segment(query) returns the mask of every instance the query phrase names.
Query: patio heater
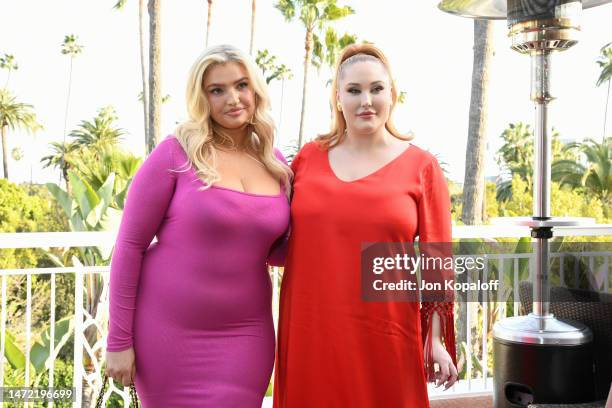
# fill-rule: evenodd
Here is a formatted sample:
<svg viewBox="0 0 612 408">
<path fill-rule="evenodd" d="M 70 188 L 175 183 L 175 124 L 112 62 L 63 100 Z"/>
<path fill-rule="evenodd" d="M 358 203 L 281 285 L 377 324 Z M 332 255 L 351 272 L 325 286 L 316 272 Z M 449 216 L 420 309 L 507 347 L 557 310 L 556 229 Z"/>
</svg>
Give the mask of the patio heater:
<svg viewBox="0 0 612 408">
<path fill-rule="evenodd" d="M 534 213 L 532 217 L 515 219 L 516 224 L 530 227 L 535 247 L 535 274 L 533 282 L 533 314 L 504 319 L 495 324 L 493 331 L 494 371 L 494 407 L 525 407 L 530 403 L 572 403 L 593 401 L 594 397 L 592 334 L 589 328 L 578 322 L 556 318 L 549 312 L 549 241 L 554 227 L 588 224 L 588 219 L 576 218 L 550 218 L 551 152 L 551 138 L 548 120 L 548 105 L 553 99 L 550 83 L 551 57 L 554 52 L 567 50 L 577 43 L 580 28 L 579 21 L 582 10 L 608 3 L 612 0 L 444 0 L 439 3 L 440 10 L 461 16 L 480 19 L 507 19 L 513 50 L 529 55 L 531 60 L 531 99 L 535 102 L 534 179 Z"/>
</svg>

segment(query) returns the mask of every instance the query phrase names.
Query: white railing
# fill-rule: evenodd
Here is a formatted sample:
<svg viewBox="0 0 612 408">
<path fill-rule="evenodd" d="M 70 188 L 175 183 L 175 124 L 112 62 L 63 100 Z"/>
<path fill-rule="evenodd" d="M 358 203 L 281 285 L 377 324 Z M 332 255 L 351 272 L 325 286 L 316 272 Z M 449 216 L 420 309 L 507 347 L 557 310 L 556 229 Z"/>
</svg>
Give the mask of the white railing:
<svg viewBox="0 0 612 408">
<path fill-rule="evenodd" d="M 30 361 L 32 296 L 32 275 L 49 274 L 51 283 L 50 304 L 50 338 L 54 339 L 56 291 L 55 277 L 59 274 L 73 274 L 75 278 L 74 365 L 74 386 L 76 390 L 76 400 L 72 406 L 81 407 L 83 378 L 95 390 L 94 399 L 101 381 L 101 370 L 94 354 L 105 346 L 105 335 L 91 347 L 85 339 L 84 330 L 93 323 L 101 333 L 105 333 L 104 315 L 108 307 L 108 266 L 83 266 L 78 264 L 72 267 L 19 269 L 0 269 L 2 294 L 0 320 L 0 355 L 4 356 L 6 351 L 7 293 L 7 279 L 11 276 L 19 275 L 26 276 L 26 284 L 25 361 Z M 51 232 L 49 233 L 0 233 L 0 249 L 17 248 L 88 247 L 86 246 L 112 247 L 116 236 L 115 232 Z M 468 303 L 466 342 L 468 346 L 465 358 L 467 366 L 466 380 L 460 381 L 445 393 L 428 385 L 431 399 L 440 398 L 456 397 L 467 394 L 474 396 L 492 391 L 492 378 L 488 372 L 488 353 L 487 336 L 482 336 L 482 354 L 480 363 L 482 370 L 478 378 L 474 377 L 472 362 L 472 342 L 471 335 L 472 321 L 479 311 L 475 310 L 482 306 L 477 303 Z M 529 236 L 530 230 L 526 227 L 504 226 L 454 226 L 453 231 L 453 238 L 517 238 Z M 105 283 L 98 307 L 103 312 L 93 317 L 83 308 L 84 278 L 94 274 L 102 274 Z M 584 227 L 560 227 L 554 229 L 555 236 L 593 236 L 612 235 L 612 224 L 586 226 Z M 513 259 L 513 292 L 518 294 L 519 270 L 519 259 L 530 259 L 530 277 L 533 263 L 532 254 L 494 254 L 493 260 Z M 273 299 L 275 325 L 278 317 L 277 311 L 279 294 L 278 279 L 279 268 L 273 268 Z M 592 268 L 597 257 L 601 257 L 606 269 L 609 265 L 609 259 L 612 253 L 583 253 Z M 82 363 L 83 352 L 87 352 L 95 363 L 95 371 L 87 377 Z M 50 353 L 53 357 L 49 366 L 49 387 L 53 386 L 53 374 L 55 359 L 53 347 L 55 342 L 50 341 Z M 118 390 L 111 382 L 107 395 L 116 391 L 123 399 L 126 406 L 129 399 L 127 390 Z M 487 313 L 483 313 L 481 332 L 488 333 Z M 30 384 L 30 365 L 25 363 L 25 383 Z M 513 315 L 519 314 L 519 298 L 515 296 Z M 0 386 L 4 384 L 4 365 L 0 363 Z M 609 282 L 606 278 L 601 289 L 608 292 Z M 499 275 L 504 274 L 504 262 L 499 262 Z M 503 301 L 500 315 L 505 315 L 505 301 Z M 271 405 L 270 399 L 266 398 L 264 406 Z M 562 280 L 564 271 L 561 267 Z M 487 273 L 486 267 L 482 273 Z"/>
</svg>

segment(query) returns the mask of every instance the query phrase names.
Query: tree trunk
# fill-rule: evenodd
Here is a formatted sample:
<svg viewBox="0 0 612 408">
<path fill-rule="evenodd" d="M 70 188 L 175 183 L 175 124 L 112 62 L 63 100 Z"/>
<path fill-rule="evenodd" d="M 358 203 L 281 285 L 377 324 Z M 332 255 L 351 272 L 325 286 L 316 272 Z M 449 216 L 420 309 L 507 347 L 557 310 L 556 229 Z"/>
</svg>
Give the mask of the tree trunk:
<svg viewBox="0 0 612 408">
<path fill-rule="evenodd" d="M 65 163 L 63 163 L 61 169 L 62 175 L 64 179 L 65 181 L 66 179 L 66 191 L 69 197 L 71 197 L 71 186 L 69 182 L 68 181 L 68 165 Z"/>
<path fill-rule="evenodd" d="M 471 96 L 469 114 L 468 137 L 466 152 L 465 172 L 462 199 L 462 210 L 461 219 L 465 225 L 473 225 L 483 222 L 485 187 L 484 176 L 484 167 L 486 148 L 486 134 L 489 70 L 489 65 L 493 55 L 492 38 L 493 24 L 487 20 L 474 20 L 473 66 Z M 466 341 L 467 328 L 467 301 L 465 292 L 458 291 L 457 296 L 458 305 L 457 328 L 457 345 Z M 467 274 L 459 274 L 456 278 L 459 283 L 467 283 Z M 468 349 L 472 346 L 468 344 Z"/>
<path fill-rule="evenodd" d="M 304 70 L 303 81 L 302 103 L 301 110 L 300 123 L 298 141 L 298 147 L 301 148 L 303 143 L 303 132 L 304 122 L 306 107 L 307 87 L 308 83 L 308 75 L 310 63 L 312 44 L 312 37 L 313 39 L 312 29 L 308 28 L 306 33 L 305 44 Z"/>
<path fill-rule="evenodd" d="M 143 103 L 144 124 L 145 146 L 145 153 L 147 150 L 149 135 L 148 129 L 149 117 L 148 111 L 149 107 L 148 104 L 149 99 L 148 94 L 148 90 L 146 74 L 146 64 L 144 52 L 145 47 L 144 26 L 144 17 L 145 9 L 144 0 L 139 0 L 139 40 L 140 50 L 141 72 L 142 81 Z"/>
<path fill-rule="evenodd" d="M 606 141 L 606 133 L 607 117 L 608 105 L 610 94 L 610 85 L 611 81 L 612 80 L 608 79 L 608 85 L 606 102 L 605 107 L 604 115 L 603 134 L 603 142 L 605 145 Z"/>
<path fill-rule="evenodd" d="M 151 152 L 160 140 L 160 132 L 161 110 L 162 101 L 161 94 L 161 0 L 149 0 L 148 4 L 150 40 L 149 48 L 149 124 L 147 146 L 147 155 Z"/>
<path fill-rule="evenodd" d="M 206 35 L 205 46 L 208 47 L 209 43 L 209 37 L 211 22 L 213 0 L 208 0 L 207 18 Z"/>
<path fill-rule="evenodd" d="M 2 124 L 1 131 L 2 146 L 3 168 L 3 178 L 7 179 L 7 181 L 9 176 L 8 171 L 8 159 L 6 133 L 7 126 L 3 125 Z"/>
<path fill-rule="evenodd" d="M 253 55 L 254 42 L 255 26 L 256 6 L 256 0 L 252 0 L 252 8 L 251 23 L 251 27 L 250 44 L 249 51 L 250 55 Z"/>
<path fill-rule="evenodd" d="M 462 220 L 465 225 L 474 225 L 482 222 L 482 203 L 484 195 L 484 165 L 486 149 L 486 135 L 489 71 L 489 65 L 493 55 L 492 38 L 493 24 L 487 20 L 474 20 L 474 52 L 473 63 L 472 86 L 469 115 L 469 122 L 463 194 Z"/>
<path fill-rule="evenodd" d="M 65 156 L 67 128 L 67 124 L 69 108 L 69 104 L 71 91 L 71 84 L 73 64 L 74 57 L 71 55 L 70 62 L 68 87 L 65 110 L 63 139 L 64 151 L 62 157 L 62 162 L 61 166 L 63 167 L 65 164 Z M 66 190 L 68 190 L 68 185 L 69 183 L 67 178 L 65 178 Z M 61 185 L 61 179 L 59 183 Z"/>
</svg>

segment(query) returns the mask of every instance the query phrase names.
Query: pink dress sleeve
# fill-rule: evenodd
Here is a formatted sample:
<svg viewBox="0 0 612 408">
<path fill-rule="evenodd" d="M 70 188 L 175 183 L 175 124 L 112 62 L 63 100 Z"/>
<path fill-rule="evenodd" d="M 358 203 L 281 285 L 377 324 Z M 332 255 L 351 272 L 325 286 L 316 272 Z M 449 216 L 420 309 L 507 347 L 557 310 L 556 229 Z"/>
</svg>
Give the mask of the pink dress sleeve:
<svg viewBox="0 0 612 408">
<path fill-rule="evenodd" d="M 444 245 L 437 244 L 431 247 L 438 251 L 444 252 L 443 256 L 453 256 L 451 247 L 452 233 L 450 203 L 450 198 L 446 181 L 443 172 L 435 158 L 423 168 L 421 179 L 422 194 L 418 206 L 418 227 L 419 243 L 439 243 Z M 422 302 L 421 309 L 421 324 L 424 348 L 425 372 L 427 381 L 435 381 L 434 364 L 432 356 L 432 321 L 433 313 L 437 313 L 440 321 L 440 331 L 447 351 L 456 365 L 456 352 L 454 326 L 454 301 L 448 301 L 448 292 L 444 302 Z M 439 280 L 453 278 L 453 270 L 432 271 L 438 275 L 434 279 Z"/>
<path fill-rule="evenodd" d="M 139 278 L 143 257 L 164 219 L 175 188 L 176 174 L 170 171 L 174 167 L 174 155 L 177 141 L 172 137 L 168 137 L 157 145 L 138 170 L 129 188 L 122 218 L 111 261 L 110 284 L 110 302 L 109 331 L 107 339 L 107 351 L 115 352 L 129 349 L 133 344 L 133 322 Z"/>
<path fill-rule="evenodd" d="M 280 237 L 273 245 L 268 256 L 267 260 L 267 264 L 270 266 L 284 267 L 288 246 L 288 242 L 290 231 L 290 224 L 285 234 Z M 283 154 L 279 150 L 275 148 L 274 151 L 276 158 L 287 166 L 288 164 Z M 286 186 L 281 186 L 281 190 L 284 194 Z"/>
</svg>

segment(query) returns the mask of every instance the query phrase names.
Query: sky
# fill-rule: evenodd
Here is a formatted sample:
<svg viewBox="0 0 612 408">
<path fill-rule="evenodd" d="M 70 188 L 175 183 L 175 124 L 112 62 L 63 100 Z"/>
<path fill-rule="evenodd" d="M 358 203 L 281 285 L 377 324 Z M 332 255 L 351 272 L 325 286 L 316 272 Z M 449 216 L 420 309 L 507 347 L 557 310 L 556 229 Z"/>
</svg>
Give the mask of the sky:
<svg viewBox="0 0 612 408">
<path fill-rule="evenodd" d="M 70 59 L 59 51 L 65 35 L 76 34 L 84 49 L 74 62 L 67 128 L 69 132 L 83 120 L 92 120 L 100 108 L 111 105 L 117 110 L 117 125 L 126 131 L 122 144 L 137 155 L 144 155 L 144 143 L 142 109 L 138 96 L 141 86 L 138 40 L 138 0 L 129 0 L 123 11 L 113 10 L 114 0 L 0 1 L 0 54 L 14 54 L 20 68 L 11 74 L 8 87 L 21 102 L 32 104 L 44 129 L 31 136 L 19 130 L 8 134 L 10 181 L 58 182 L 58 170 L 43 169 L 38 160 L 49 153 L 49 141 L 62 141 Z M 388 55 L 399 90 L 406 92 L 406 102 L 395 109 L 394 119 L 400 131 L 416 133 L 414 144 L 435 153 L 447 169 L 452 180 L 462 182 L 464 174 L 472 70 L 473 20 L 439 12 L 436 1 L 358 0 L 338 0 L 339 4 L 352 6 L 356 13 L 335 24 L 337 32 L 355 34 L 361 40 L 373 42 Z M 569 50 L 554 56 L 552 91 L 557 98 L 550 106 L 550 121 L 564 139 L 580 140 L 589 137 L 601 140 L 607 86 L 595 87 L 600 70 L 595 62 L 602 46 L 612 40 L 612 3 L 583 11 L 579 43 Z M 162 109 L 162 137 L 173 132 L 176 124 L 186 119 L 185 86 L 189 67 L 205 47 L 207 2 L 203 0 L 162 1 L 162 93 L 171 97 Z M 494 155 L 502 144 L 500 136 L 509 123 L 523 122 L 534 125 L 534 108 L 530 98 L 530 65 L 528 57 L 511 50 L 505 21 L 494 21 L 494 57 L 491 63 L 485 176 L 495 177 L 500 173 Z M 294 79 L 270 84 L 274 118 L 278 126 L 278 143 L 282 147 L 297 139 L 301 105 L 305 30 L 299 21 L 287 22 L 271 0 L 259 0 L 257 4 L 255 49 L 267 49 L 292 70 Z M 229 43 L 248 51 L 250 36 L 251 0 L 214 1 L 209 45 Z M 332 74 L 330 69 L 310 70 L 304 138 L 310 139 L 329 129 L 329 88 L 326 84 Z M 23 150 L 24 156 L 18 163 L 9 154 L 16 146 Z M 612 134 L 612 113 L 608 110 L 608 135 Z M 7 81 L 6 71 L 0 71 L 0 87 Z"/>
</svg>

